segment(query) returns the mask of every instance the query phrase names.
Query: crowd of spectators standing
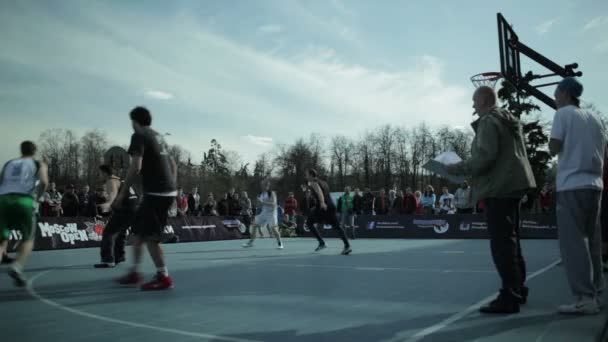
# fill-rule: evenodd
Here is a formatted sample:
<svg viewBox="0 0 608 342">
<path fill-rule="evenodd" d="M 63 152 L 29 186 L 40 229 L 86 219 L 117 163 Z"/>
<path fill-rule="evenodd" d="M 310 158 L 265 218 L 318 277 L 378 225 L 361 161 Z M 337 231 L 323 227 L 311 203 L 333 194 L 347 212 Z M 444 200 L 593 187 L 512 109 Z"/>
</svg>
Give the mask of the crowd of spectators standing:
<svg viewBox="0 0 608 342">
<path fill-rule="evenodd" d="M 374 215 L 419 215 L 484 213 L 484 202 L 473 203 L 473 189 L 466 181 L 452 192 L 447 186 L 442 188 L 441 193 L 437 193 L 431 185 L 426 186 L 423 191 L 408 187 L 403 190 L 391 189 L 387 192 L 385 188 L 373 193 L 369 187 L 362 191 L 358 188 L 345 187 L 343 195 L 337 199 L 338 213 L 343 216 Z M 209 193 L 203 198 L 196 187 L 186 194 L 181 187 L 169 212 L 169 217 L 188 216 L 240 216 L 249 222 L 256 212 L 256 201 L 252 201 L 246 190 L 238 192 L 233 188 L 217 197 L 214 193 Z M 68 185 L 61 192 L 54 183 L 50 183 L 49 189 L 39 199 L 39 215 L 45 217 L 95 217 L 104 215 L 99 206 L 106 201 L 106 195 L 102 186 L 92 192 L 87 184 L 77 191 L 73 185 Z M 299 196 L 290 191 L 279 206 L 279 219 L 294 222 L 296 215 L 308 216 L 311 209 L 315 207 L 315 200 L 307 187 L 303 186 Z M 523 212 L 543 213 L 553 211 L 555 203 L 553 186 L 547 182 L 537 196 L 530 194 L 523 196 L 521 207 Z"/>
</svg>

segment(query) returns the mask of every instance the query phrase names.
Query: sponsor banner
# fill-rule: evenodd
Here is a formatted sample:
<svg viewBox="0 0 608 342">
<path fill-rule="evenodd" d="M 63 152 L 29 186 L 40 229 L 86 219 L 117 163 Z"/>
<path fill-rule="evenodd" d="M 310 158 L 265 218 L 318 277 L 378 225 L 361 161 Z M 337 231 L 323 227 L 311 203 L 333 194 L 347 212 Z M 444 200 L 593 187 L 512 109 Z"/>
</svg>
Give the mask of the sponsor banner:
<svg viewBox="0 0 608 342">
<path fill-rule="evenodd" d="M 435 215 L 431 216 L 397 215 L 376 216 L 364 215 L 356 217 L 355 222 L 357 229 L 357 237 L 366 238 L 425 238 L 488 239 L 487 223 L 484 215 L 468 214 L 454 214 L 452 215 Z M 557 238 L 556 220 L 554 216 L 547 214 L 528 214 L 521 217 L 520 233 L 522 238 L 532 238 L 553 239 Z M 301 227 L 298 231 L 299 236 L 310 236 L 311 234 Z M 326 236 L 333 237 L 338 236 L 332 231 L 327 231 Z M 297 222 L 303 224 L 303 219 Z"/>
<path fill-rule="evenodd" d="M 63 218 L 41 218 L 37 224 L 35 238 L 34 250 L 40 250 L 95 247 L 99 247 L 101 242 L 107 219 L 98 220 L 83 217 Z M 164 228 L 161 237 L 164 242 L 181 242 L 238 239 L 242 238 L 244 225 L 237 218 L 203 217 L 178 217 L 169 219 L 168 223 Z M 12 230 L 9 236 L 9 251 L 14 250 L 23 236 L 20 231 Z M 126 232 L 129 236 L 130 229 Z"/>
</svg>

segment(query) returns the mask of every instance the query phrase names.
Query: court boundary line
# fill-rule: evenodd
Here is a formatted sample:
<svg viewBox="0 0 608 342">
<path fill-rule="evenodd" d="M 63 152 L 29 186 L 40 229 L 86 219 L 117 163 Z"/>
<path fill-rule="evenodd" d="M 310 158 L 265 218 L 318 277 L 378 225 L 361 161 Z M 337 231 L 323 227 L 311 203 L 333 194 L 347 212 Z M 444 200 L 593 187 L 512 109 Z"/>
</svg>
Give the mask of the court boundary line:
<svg viewBox="0 0 608 342">
<path fill-rule="evenodd" d="M 217 340 L 229 342 L 261 342 L 263 341 L 236 338 L 197 332 L 193 332 L 177 329 L 160 327 L 147 324 L 123 320 L 99 315 L 72 308 L 47 298 L 39 294 L 34 287 L 34 282 L 39 278 L 53 271 L 54 270 L 48 270 L 34 275 L 28 282 L 26 288 L 29 294 L 38 300 L 48 305 L 67 312 L 80 316 L 101 321 L 127 326 L 135 328 L 145 329 L 191 337 L 204 338 L 211 340 Z"/>
<path fill-rule="evenodd" d="M 403 342 L 416 342 L 433 334 L 445 328 L 459 320 L 478 310 L 484 304 L 492 300 L 497 296 L 498 292 L 497 292 L 473 304 L 464 310 L 456 313 L 443 320 L 440 322 L 425 328 L 419 331 L 415 334 L 403 340 Z M 558 265 L 561 262 L 561 258 L 527 276 L 527 281 L 528 281 L 542 274 Z"/>
<path fill-rule="evenodd" d="M 393 271 L 416 272 L 448 273 L 488 273 L 495 274 L 496 270 L 477 270 L 455 269 L 418 268 L 398 267 L 368 266 L 357 266 L 335 265 L 323 264 L 279 263 L 273 263 L 275 262 L 264 265 L 267 266 L 286 267 L 301 268 L 317 268 L 340 269 L 349 270 L 372 271 Z"/>
</svg>

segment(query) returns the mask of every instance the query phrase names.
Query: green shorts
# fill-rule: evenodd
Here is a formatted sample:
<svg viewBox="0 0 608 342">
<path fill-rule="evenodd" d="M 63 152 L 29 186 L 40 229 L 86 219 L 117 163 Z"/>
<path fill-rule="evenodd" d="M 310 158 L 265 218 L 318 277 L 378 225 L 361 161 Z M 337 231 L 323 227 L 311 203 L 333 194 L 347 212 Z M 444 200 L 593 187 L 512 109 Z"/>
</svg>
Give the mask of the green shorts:
<svg viewBox="0 0 608 342">
<path fill-rule="evenodd" d="M 36 220 L 35 215 L 34 199 L 30 196 L 17 194 L 9 194 L 5 195 L 0 195 L 0 241 L 9 240 L 10 230 L 17 230 L 21 232 L 23 236 L 23 240 L 31 240 L 34 236 Z"/>
</svg>

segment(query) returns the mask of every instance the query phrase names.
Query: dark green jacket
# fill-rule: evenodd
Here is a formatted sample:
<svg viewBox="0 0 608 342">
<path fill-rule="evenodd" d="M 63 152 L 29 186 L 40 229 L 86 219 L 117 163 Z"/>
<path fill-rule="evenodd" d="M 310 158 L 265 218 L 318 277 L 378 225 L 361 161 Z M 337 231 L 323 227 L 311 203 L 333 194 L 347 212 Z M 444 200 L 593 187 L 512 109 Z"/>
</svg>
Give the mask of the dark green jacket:
<svg viewBox="0 0 608 342">
<path fill-rule="evenodd" d="M 491 198 L 521 198 L 530 188 L 535 188 L 536 184 L 526 151 L 522 126 L 518 118 L 500 108 L 495 108 L 489 113 L 482 116 L 472 124 L 475 134 L 471 149 L 471 158 L 461 164 L 458 171 L 462 174 L 472 177 L 473 194 L 476 200 Z"/>
</svg>

